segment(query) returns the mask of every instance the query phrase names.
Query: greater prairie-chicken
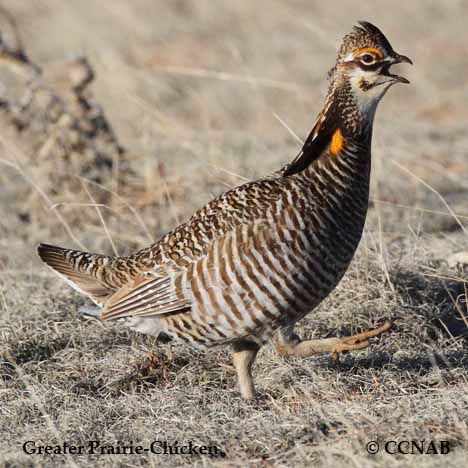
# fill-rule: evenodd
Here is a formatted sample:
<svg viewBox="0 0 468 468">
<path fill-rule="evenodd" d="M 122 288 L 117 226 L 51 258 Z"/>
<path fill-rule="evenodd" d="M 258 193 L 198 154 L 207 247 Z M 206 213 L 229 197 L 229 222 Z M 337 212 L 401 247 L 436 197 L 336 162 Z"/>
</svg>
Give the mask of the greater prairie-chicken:
<svg viewBox="0 0 468 468">
<path fill-rule="evenodd" d="M 318 305 L 336 286 L 346 271 L 361 238 L 368 207 L 372 127 L 378 102 L 394 83 L 409 83 L 404 77 L 389 73 L 391 65 L 403 62 L 412 63 L 408 57 L 396 53 L 380 30 L 369 22 L 361 22 L 343 39 L 335 65 L 329 74 L 330 84 L 325 103 L 303 148 L 294 160 L 273 175 L 242 185 L 219 196 L 153 245 L 127 257 L 112 257 L 41 244 L 38 249 L 41 259 L 73 287 L 90 298 L 99 306 L 94 316 L 102 320 L 124 319 L 131 328 L 143 333 L 157 335 L 161 332 L 201 347 L 231 345 L 242 396 L 248 398 L 255 396 L 251 368 L 258 349 L 272 337 L 279 352 L 284 355 L 305 356 L 319 352 L 336 352 L 367 347 L 369 337 L 376 336 L 389 328 L 388 323 L 376 329 L 348 337 L 317 340 L 301 340 L 294 332 L 295 324 Z"/>
</svg>

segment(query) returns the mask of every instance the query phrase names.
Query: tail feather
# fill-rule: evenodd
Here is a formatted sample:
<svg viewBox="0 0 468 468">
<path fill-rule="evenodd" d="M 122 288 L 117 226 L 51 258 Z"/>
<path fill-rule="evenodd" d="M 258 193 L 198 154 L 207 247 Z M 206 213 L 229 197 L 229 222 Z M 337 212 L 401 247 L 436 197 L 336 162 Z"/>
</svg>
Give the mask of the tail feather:
<svg viewBox="0 0 468 468">
<path fill-rule="evenodd" d="M 115 258 L 102 255 L 78 251 L 41 243 L 38 247 L 38 254 L 42 261 L 48 265 L 51 269 L 65 280 L 70 285 L 79 292 L 88 296 L 97 304 L 102 306 L 111 295 L 115 292 L 117 288 L 105 281 L 106 273 L 106 267 L 110 266 Z"/>
</svg>

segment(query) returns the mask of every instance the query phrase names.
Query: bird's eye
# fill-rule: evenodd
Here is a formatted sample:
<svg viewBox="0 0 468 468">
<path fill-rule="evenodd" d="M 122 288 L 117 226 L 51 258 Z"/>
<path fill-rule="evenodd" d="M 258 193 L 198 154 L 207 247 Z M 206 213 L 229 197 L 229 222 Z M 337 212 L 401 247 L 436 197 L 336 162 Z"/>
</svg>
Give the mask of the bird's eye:
<svg viewBox="0 0 468 468">
<path fill-rule="evenodd" d="M 361 62 L 367 65 L 369 65 L 375 63 L 376 59 L 375 59 L 374 55 L 367 53 L 365 54 L 363 54 L 360 58 Z"/>
</svg>

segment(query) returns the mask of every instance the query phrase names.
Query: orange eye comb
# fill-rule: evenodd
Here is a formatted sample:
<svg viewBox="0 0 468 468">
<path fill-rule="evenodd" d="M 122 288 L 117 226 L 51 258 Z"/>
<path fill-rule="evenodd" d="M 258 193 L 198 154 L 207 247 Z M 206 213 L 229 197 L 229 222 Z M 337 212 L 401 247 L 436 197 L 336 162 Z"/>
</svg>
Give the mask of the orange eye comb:
<svg viewBox="0 0 468 468">
<path fill-rule="evenodd" d="M 353 51 L 353 55 L 356 56 L 366 52 L 369 52 L 374 54 L 378 56 L 380 59 L 383 58 L 383 54 L 379 49 L 372 47 L 367 47 L 363 48 L 360 48 Z"/>
</svg>

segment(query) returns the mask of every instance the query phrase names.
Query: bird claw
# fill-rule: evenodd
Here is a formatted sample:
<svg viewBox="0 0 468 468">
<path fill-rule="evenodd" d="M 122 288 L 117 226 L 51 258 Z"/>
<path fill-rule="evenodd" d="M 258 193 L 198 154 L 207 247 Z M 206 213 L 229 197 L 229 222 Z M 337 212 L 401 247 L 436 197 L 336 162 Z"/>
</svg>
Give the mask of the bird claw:
<svg viewBox="0 0 468 468">
<path fill-rule="evenodd" d="M 334 362 L 339 362 L 339 353 L 346 351 L 363 349 L 370 345 L 369 340 L 370 338 L 378 336 L 383 333 L 387 331 L 392 327 L 392 323 L 388 321 L 381 326 L 377 328 L 346 337 L 338 338 L 336 344 L 331 352 L 331 357 Z"/>
</svg>

